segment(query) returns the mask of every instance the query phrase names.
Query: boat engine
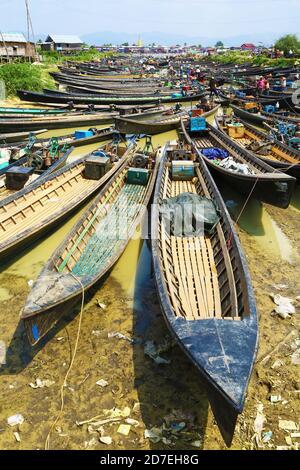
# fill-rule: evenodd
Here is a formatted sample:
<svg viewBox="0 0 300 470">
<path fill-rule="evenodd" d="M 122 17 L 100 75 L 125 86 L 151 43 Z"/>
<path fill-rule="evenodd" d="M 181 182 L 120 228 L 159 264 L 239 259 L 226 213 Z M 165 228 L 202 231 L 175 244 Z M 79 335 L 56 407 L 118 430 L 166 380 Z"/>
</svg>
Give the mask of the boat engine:
<svg viewBox="0 0 300 470">
<path fill-rule="evenodd" d="M 149 157 L 144 154 L 136 154 L 132 161 L 132 166 L 136 168 L 147 168 L 149 163 Z"/>
<path fill-rule="evenodd" d="M 42 154 L 38 153 L 34 153 L 28 157 L 28 166 L 31 167 L 35 168 L 36 170 L 40 170 L 43 168 L 44 164 L 44 159 Z"/>
</svg>

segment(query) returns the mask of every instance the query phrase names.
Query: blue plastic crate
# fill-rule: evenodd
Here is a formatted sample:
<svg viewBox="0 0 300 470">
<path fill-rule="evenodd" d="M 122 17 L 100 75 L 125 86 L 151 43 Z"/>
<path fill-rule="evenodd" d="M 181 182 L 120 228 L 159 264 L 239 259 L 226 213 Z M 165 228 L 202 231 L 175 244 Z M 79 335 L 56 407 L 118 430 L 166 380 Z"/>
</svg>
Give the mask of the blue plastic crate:
<svg viewBox="0 0 300 470">
<path fill-rule="evenodd" d="M 90 137 L 91 137 L 95 134 L 91 131 L 87 130 L 78 130 L 77 132 L 76 130 L 74 135 L 76 140 L 82 139 Z"/>
<path fill-rule="evenodd" d="M 274 105 L 267 105 L 264 107 L 264 111 L 267 113 L 275 113 L 276 109 Z"/>
<path fill-rule="evenodd" d="M 205 118 L 201 117 L 192 117 L 190 120 L 190 131 L 193 132 L 205 131 L 207 129 L 206 120 Z"/>
</svg>

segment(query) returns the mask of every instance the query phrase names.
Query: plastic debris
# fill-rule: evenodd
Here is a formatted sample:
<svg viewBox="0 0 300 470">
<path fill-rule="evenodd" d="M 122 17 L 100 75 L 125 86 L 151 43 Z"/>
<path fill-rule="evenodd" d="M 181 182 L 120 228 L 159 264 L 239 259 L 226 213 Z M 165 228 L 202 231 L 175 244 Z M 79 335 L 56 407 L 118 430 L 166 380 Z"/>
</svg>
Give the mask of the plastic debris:
<svg viewBox="0 0 300 470">
<path fill-rule="evenodd" d="M 282 397 L 279 395 L 271 395 L 270 398 L 271 403 L 275 403 L 274 404 L 282 401 Z"/>
<path fill-rule="evenodd" d="M 291 438 L 300 438 L 300 432 L 293 432 L 290 434 Z"/>
<path fill-rule="evenodd" d="M 27 283 L 29 287 L 32 287 L 34 283 L 34 281 L 33 280 L 29 280 Z"/>
<path fill-rule="evenodd" d="M 145 438 L 150 440 L 153 443 L 159 443 L 162 439 L 162 429 L 157 427 L 154 427 L 150 429 L 146 429 L 144 432 L 144 436 Z"/>
<path fill-rule="evenodd" d="M 97 298 L 97 303 L 98 307 L 99 307 L 103 310 L 105 310 L 107 307 L 107 305 L 103 303 L 101 303 Z"/>
<path fill-rule="evenodd" d="M 125 435 L 123 436 L 128 436 L 130 432 L 131 428 L 131 425 L 127 424 L 125 424 L 127 425 L 121 424 L 118 428 L 117 432 L 120 434 Z"/>
<path fill-rule="evenodd" d="M 116 338 L 125 340 L 132 344 L 134 344 L 135 340 L 124 335 L 124 334 L 117 332 L 110 332 L 112 333 L 108 333 L 108 338 Z"/>
<path fill-rule="evenodd" d="M 34 389 L 41 388 L 47 388 L 55 384 L 55 382 L 50 380 L 42 380 L 38 378 L 37 378 L 35 383 L 30 383 L 29 386 Z"/>
<path fill-rule="evenodd" d="M 140 426 L 139 425 L 139 421 L 136 420 L 131 418 L 126 418 L 125 422 L 130 425 L 136 427 Z"/>
<path fill-rule="evenodd" d="M 59 337 L 55 339 L 59 342 L 65 339 L 63 338 L 65 337 Z"/>
<path fill-rule="evenodd" d="M 112 438 L 109 436 L 101 436 L 99 439 L 101 443 L 108 445 L 112 444 Z"/>
<path fill-rule="evenodd" d="M 180 423 L 171 423 L 170 429 L 172 430 L 170 431 L 176 432 L 180 432 L 184 429 L 186 428 L 186 423 L 182 422 Z"/>
<path fill-rule="evenodd" d="M 24 420 L 24 417 L 20 414 L 10 416 L 7 420 L 7 422 L 9 426 L 14 426 L 23 424 Z"/>
<path fill-rule="evenodd" d="M 159 355 L 161 351 L 155 345 L 153 340 L 145 342 L 144 351 L 145 355 L 149 356 L 156 364 L 170 364 L 171 362 L 172 361 L 163 358 Z"/>
<path fill-rule="evenodd" d="M 97 330 L 93 330 L 92 332 L 92 336 L 93 335 L 97 337 L 99 337 L 101 335 L 101 331 Z"/>
<path fill-rule="evenodd" d="M 291 361 L 293 365 L 300 365 L 300 349 L 296 350 L 291 356 Z"/>
<path fill-rule="evenodd" d="M 272 431 L 268 431 L 263 433 L 263 437 L 262 441 L 263 443 L 267 443 L 271 441 L 269 440 L 271 440 L 273 435 Z"/>
<path fill-rule="evenodd" d="M 6 347 L 4 342 L 2 341 L 0 341 L 0 365 L 4 365 L 6 362 Z"/>
<path fill-rule="evenodd" d="M 20 436 L 18 432 L 15 432 L 13 433 L 15 438 L 17 442 L 21 442 L 21 440 Z"/>
<path fill-rule="evenodd" d="M 293 342 L 292 340 L 291 347 L 294 351 L 300 348 L 300 339 L 295 339 Z"/>
<path fill-rule="evenodd" d="M 255 440 L 258 446 L 260 446 L 261 442 L 261 437 L 264 425 L 265 421 L 266 423 L 266 418 L 263 412 L 264 406 L 260 402 L 257 406 L 257 414 L 254 422 L 254 426 L 253 426 L 255 434 L 253 435 L 252 439 L 256 439 Z"/>
<path fill-rule="evenodd" d="M 284 430 L 287 431 L 298 431 L 299 429 L 299 427 L 295 422 L 287 420 L 279 420 L 279 428 Z"/>
<path fill-rule="evenodd" d="M 84 445 L 85 449 L 90 448 L 88 447 L 92 447 L 96 445 L 98 441 L 97 440 L 94 436 L 91 440 L 90 438 L 90 441 L 85 441 Z"/>
<path fill-rule="evenodd" d="M 181 423 L 185 422 L 184 423 L 187 428 L 191 428 L 194 426 L 195 416 L 194 414 L 187 412 L 183 412 L 179 410 L 174 409 L 170 414 L 164 417 L 164 421 L 168 427 L 170 427 L 172 423 L 176 422 Z"/>
<path fill-rule="evenodd" d="M 281 296 L 280 294 L 271 294 L 271 297 L 276 305 L 275 312 L 277 315 L 284 319 L 290 318 L 290 314 L 291 315 L 295 314 L 295 308 L 293 304 L 293 300 L 289 298 Z"/>
<path fill-rule="evenodd" d="M 286 444 L 290 446 L 294 445 L 293 444 L 293 442 L 290 436 L 286 436 L 288 437 L 285 437 Z"/>
<path fill-rule="evenodd" d="M 133 413 L 134 413 L 138 414 L 141 410 L 141 404 L 138 402 L 136 402 L 133 407 Z"/>
<path fill-rule="evenodd" d="M 104 387 L 108 386 L 108 382 L 106 380 L 102 379 L 101 379 L 97 381 L 96 384 L 97 385 L 103 388 L 106 388 Z"/>
<path fill-rule="evenodd" d="M 200 448 L 202 446 L 202 442 L 199 440 L 195 441 L 194 440 L 191 444 L 192 447 Z"/>
<path fill-rule="evenodd" d="M 285 290 L 289 288 L 289 286 L 284 284 L 277 284 L 276 286 L 276 284 L 273 286 L 276 290 L 281 291 Z"/>
<path fill-rule="evenodd" d="M 278 359 L 273 363 L 273 366 L 272 364 L 271 369 L 277 369 L 281 368 L 284 364 L 284 362 L 282 360 Z"/>
</svg>

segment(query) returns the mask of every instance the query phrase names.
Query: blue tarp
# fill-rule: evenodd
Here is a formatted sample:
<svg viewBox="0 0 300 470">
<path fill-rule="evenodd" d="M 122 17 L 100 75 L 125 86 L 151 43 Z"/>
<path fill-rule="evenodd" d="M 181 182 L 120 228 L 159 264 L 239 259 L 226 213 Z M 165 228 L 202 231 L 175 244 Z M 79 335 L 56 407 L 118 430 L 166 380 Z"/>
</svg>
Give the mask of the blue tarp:
<svg viewBox="0 0 300 470">
<path fill-rule="evenodd" d="M 229 152 L 223 149 L 217 148 L 208 148 L 202 150 L 202 154 L 210 160 L 213 160 L 218 159 L 222 160 L 228 157 L 229 156 Z"/>
</svg>

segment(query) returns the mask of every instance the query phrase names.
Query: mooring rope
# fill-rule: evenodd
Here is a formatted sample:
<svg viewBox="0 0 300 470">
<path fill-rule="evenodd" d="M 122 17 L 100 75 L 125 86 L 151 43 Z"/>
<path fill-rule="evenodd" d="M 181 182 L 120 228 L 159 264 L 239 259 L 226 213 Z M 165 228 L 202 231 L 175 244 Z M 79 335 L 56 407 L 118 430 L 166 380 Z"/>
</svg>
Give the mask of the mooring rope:
<svg viewBox="0 0 300 470">
<path fill-rule="evenodd" d="M 72 277 L 80 284 L 82 291 L 82 296 L 81 309 L 79 317 L 79 321 L 76 340 L 74 350 L 69 368 L 68 369 L 65 376 L 60 390 L 61 406 L 58 414 L 51 426 L 46 439 L 44 449 L 46 450 L 50 450 L 50 437 L 53 430 L 57 423 L 61 417 L 64 409 L 64 391 L 68 377 L 72 369 L 76 356 L 80 337 L 84 306 L 85 298 L 85 290 L 84 286 L 79 278 L 75 276 L 71 271 L 70 273 Z"/>
</svg>

